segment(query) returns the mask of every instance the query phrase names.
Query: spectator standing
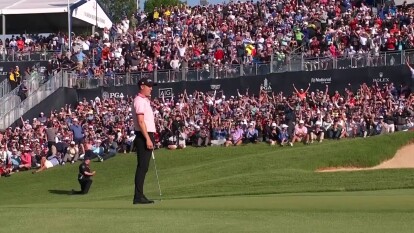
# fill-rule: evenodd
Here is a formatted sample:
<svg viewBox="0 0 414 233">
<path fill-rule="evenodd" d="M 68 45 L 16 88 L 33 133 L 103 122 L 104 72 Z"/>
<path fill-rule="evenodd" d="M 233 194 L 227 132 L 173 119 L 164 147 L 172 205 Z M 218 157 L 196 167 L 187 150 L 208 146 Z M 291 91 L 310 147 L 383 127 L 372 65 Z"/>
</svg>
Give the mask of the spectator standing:
<svg viewBox="0 0 414 233">
<path fill-rule="evenodd" d="M 18 95 L 20 98 L 22 102 L 27 98 L 28 89 L 26 85 L 26 81 L 23 81 L 19 87 L 18 94 Z"/>
<path fill-rule="evenodd" d="M 12 67 L 9 73 L 9 83 L 11 87 L 11 90 L 14 90 L 18 85 L 15 75 L 14 70 Z"/>
<path fill-rule="evenodd" d="M 49 121 L 47 124 L 47 128 L 45 130 L 46 138 L 49 151 L 51 151 L 52 146 L 56 146 L 56 140 L 57 130 L 54 126 L 52 121 Z"/>
</svg>

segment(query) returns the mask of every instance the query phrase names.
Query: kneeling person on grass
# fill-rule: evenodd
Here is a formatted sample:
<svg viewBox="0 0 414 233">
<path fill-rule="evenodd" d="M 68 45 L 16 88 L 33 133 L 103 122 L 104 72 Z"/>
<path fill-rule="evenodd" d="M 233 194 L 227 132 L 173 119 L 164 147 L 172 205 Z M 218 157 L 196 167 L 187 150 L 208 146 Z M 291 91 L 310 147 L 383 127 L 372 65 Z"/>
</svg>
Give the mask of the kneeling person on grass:
<svg viewBox="0 0 414 233">
<path fill-rule="evenodd" d="M 90 157 L 88 156 L 86 156 L 83 163 L 79 166 L 79 169 L 78 180 L 81 187 L 81 191 L 78 191 L 72 190 L 73 195 L 74 194 L 87 194 L 89 191 L 90 187 L 92 183 L 91 177 L 95 175 L 96 173 L 95 171 L 91 172 L 90 169 Z"/>
</svg>

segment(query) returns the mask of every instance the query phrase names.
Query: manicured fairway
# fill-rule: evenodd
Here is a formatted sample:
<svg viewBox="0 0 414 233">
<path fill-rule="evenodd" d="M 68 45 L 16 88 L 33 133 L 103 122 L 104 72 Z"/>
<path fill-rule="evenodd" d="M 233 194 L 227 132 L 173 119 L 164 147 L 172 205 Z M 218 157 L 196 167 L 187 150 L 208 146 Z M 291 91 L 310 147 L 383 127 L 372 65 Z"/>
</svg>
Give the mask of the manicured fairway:
<svg viewBox="0 0 414 233">
<path fill-rule="evenodd" d="M 361 172 L 315 173 L 316 168 L 332 166 L 373 166 L 393 156 L 396 150 L 411 140 L 413 133 L 403 133 L 387 136 L 330 142 L 307 146 L 298 145 L 292 148 L 272 148 L 264 144 L 244 146 L 239 148 L 192 148 L 174 152 L 162 150 L 156 152 L 158 166 L 164 200 L 148 206 L 132 206 L 133 178 L 136 162 L 135 155 L 120 155 L 103 163 L 92 162 L 92 167 L 98 171 L 89 195 L 85 196 L 67 195 L 72 188 L 79 189 L 76 179 L 77 165 L 68 165 L 37 174 L 20 173 L 6 179 L 0 178 L 0 232 L 328 232 L 412 232 L 414 213 L 414 171 L 410 169 L 365 171 Z M 152 165 L 147 177 L 146 192 L 148 197 L 158 199 L 158 190 Z"/>
</svg>

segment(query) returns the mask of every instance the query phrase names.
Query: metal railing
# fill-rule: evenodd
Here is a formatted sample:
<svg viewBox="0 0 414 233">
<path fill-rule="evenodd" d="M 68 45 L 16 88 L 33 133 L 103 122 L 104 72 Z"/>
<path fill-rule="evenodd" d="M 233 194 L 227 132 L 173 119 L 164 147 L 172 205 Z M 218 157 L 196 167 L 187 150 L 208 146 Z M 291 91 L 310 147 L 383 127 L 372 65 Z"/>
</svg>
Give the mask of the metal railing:
<svg viewBox="0 0 414 233">
<path fill-rule="evenodd" d="M 247 76 L 264 75 L 274 73 L 300 71 L 307 71 L 356 68 L 375 66 L 392 66 L 404 64 L 406 60 L 414 62 L 414 50 L 406 50 L 402 51 L 394 51 L 374 53 L 358 54 L 334 57 L 305 57 L 307 55 L 298 53 L 285 55 L 275 54 L 271 56 L 270 62 L 259 62 L 247 64 L 231 64 L 211 65 L 198 69 L 188 68 L 173 70 L 156 70 L 153 72 L 142 71 L 142 72 L 123 73 L 90 77 L 78 77 L 75 73 L 69 74 L 70 83 L 70 87 L 74 87 L 86 89 L 102 86 L 119 86 L 127 84 L 136 84 L 139 79 L 143 77 L 149 77 L 161 83 L 177 82 L 182 81 L 197 81 L 210 79 L 233 78 L 243 76 Z M 57 52 L 45 52 L 50 57 L 54 56 Z"/>
<path fill-rule="evenodd" d="M 21 102 L 21 98 L 19 94 L 20 88 L 20 84 L 18 87 L 4 95 L 0 100 L 0 117 L 5 113 L 19 105 Z M 41 75 L 36 71 L 34 71 L 31 76 L 31 78 L 27 80 L 23 80 L 22 82 L 26 87 L 27 89 L 26 96 L 28 96 L 37 90 L 41 86 L 44 81 L 44 77 Z"/>
<path fill-rule="evenodd" d="M 303 54 L 291 54 L 284 56 L 273 55 L 270 62 L 262 63 L 240 64 L 213 65 L 198 69 L 162 70 L 156 70 L 152 72 L 137 72 L 118 74 L 104 75 L 93 77 L 79 77 L 74 73 L 70 75 L 71 81 L 71 87 L 84 88 L 82 89 L 95 88 L 101 86 L 119 86 L 127 84 L 136 84 L 139 79 L 143 77 L 149 77 L 160 83 L 164 83 L 184 81 L 197 81 L 211 79 L 233 78 L 243 76 L 249 76 L 264 75 L 274 73 L 300 71 L 330 70 L 335 69 L 346 69 L 376 66 L 393 66 L 405 64 L 406 60 L 414 62 L 414 50 L 407 50 L 403 51 L 396 51 L 375 53 L 359 54 L 335 57 L 328 57 L 308 58 Z"/>
<path fill-rule="evenodd" d="M 0 83 L 0 99 L 4 96 L 13 91 L 11 86 L 10 84 L 9 77 L 6 78 L 6 79 L 1 82 Z M 32 67 L 33 71 L 30 75 L 29 83 L 31 83 L 31 82 L 36 75 L 38 75 L 38 73 L 36 72 L 40 72 L 40 74 L 39 75 L 42 76 L 42 72 L 39 69 L 40 64 L 38 63 Z M 23 80 L 25 78 L 23 75 Z M 22 75 L 24 74 L 20 74 Z"/>
<path fill-rule="evenodd" d="M 49 95 L 53 93 L 61 87 L 66 87 L 68 78 L 62 70 L 54 75 L 42 85 L 41 85 L 35 90 L 30 93 L 24 101 L 20 101 L 20 99 L 17 95 L 13 97 L 18 99 L 13 103 L 19 103 L 8 109 L 8 111 L 1 114 L 0 119 L 0 129 L 4 129 L 11 125 L 17 120 L 24 114 L 48 97 Z"/>
<path fill-rule="evenodd" d="M 0 61 L 3 62 L 8 62 L 29 61 L 46 61 L 55 58 L 57 54 L 61 53 L 61 51 L 32 51 L 28 50 L 24 51 L 19 51 L 15 49 L 11 48 L 3 49 L 5 48 L 1 49 L 0 50 Z"/>
</svg>

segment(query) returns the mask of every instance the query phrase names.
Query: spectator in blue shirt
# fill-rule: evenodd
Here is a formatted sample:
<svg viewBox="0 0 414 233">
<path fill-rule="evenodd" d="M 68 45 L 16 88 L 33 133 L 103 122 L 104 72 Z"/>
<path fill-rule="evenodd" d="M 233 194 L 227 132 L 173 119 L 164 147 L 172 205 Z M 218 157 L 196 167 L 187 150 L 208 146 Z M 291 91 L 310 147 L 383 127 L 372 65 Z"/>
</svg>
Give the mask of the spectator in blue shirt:
<svg viewBox="0 0 414 233">
<path fill-rule="evenodd" d="M 73 120 L 73 124 L 70 125 L 69 128 L 72 131 L 73 135 L 73 142 L 74 140 L 77 145 L 82 145 L 84 138 L 84 131 L 82 127 L 80 126 L 77 118 L 76 118 L 74 119 Z"/>
<path fill-rule="evenodd" d="M 217 146 L 224 145 L 225 141 L 226 142 L 228 134 L 226 130 L 222 126 L 214 129 L 213 134 L 213 140 L 211 141 L 211 145 L 213 146 Z"/>
<path fill-rule="evenodd" d="M 288 143 L 289 139 L 289 135 L 287 130 L 288 126 L 286 124 L 282 124 L 281 128 L 282 128 L 280 132 L 279 133 L 279 141 L 281 146 L 285 146 Z"/>
<path fill-rule="evenodd" d="M 250 123 L 249 127 L 246 132 L 246 136 L 247 142 L 256 143 L 257 143 L 258 139 L 258 130 L 256 129 L 255 128 L 253 123 Z"/>
</svg>

